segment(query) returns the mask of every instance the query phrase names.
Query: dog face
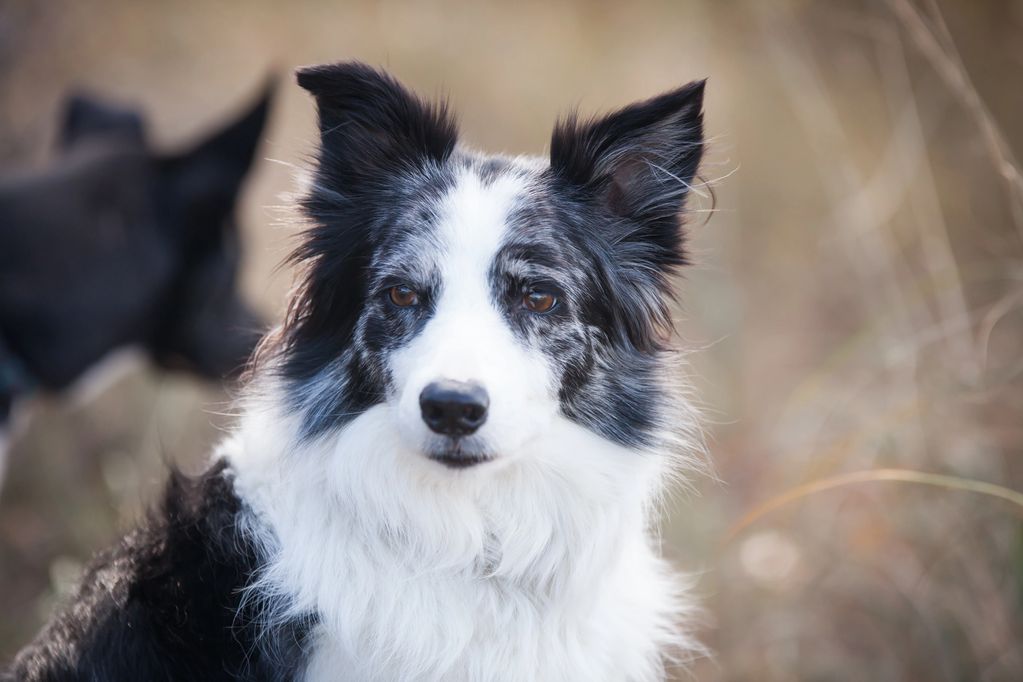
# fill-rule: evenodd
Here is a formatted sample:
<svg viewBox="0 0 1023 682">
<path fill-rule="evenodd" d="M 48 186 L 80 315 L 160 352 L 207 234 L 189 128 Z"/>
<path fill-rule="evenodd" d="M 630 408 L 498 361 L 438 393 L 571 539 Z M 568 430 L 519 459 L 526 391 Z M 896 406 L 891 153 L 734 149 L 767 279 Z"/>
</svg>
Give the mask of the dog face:
<svg viewBox="0 0 1023 682">
<path fill-rule="evenodd" d="M 238 193 L 250 166 L 267 117 L 270 93 L 265 93 L 244 115 L 181 154 L 156 155 L 146 142 L 144 121 L 139 113 L 84 96 L 69 98 L 59 135 L 60 157 L 49 174 L 7 181 L 0 185 L 0 219 L 9 229 L 0 235 L 4 280 L 0 285 L 0 306 L 5 336 L 38 382 L 55 389 L 67 385 L 107 353 L 122 346 L 141 346 L 162 367 L 182 368 L 212 379 L 236 373 L 244 364 L 257 339 L 261 322 L 238 295 L 236 281 L 240 244 L 234 217 Z"/>
<path fill-rule="evenodd" d="M 456 127 L 443 105 L 426 104 L 389 77 L 358 63 L 302 69 L 298 80 L 317 100 L 321 138 L 316 174 L 303 208 L 312 225 L 294 258 L 305 265 L 304 278 L 274 347 L 278 368 L 307 438 L 344 426 L 370 409 L 386 409 L 406 451 L 453 468 L 526 457 L 537 440 L 570 423 L 615 444 L 638 450 L 658 447 L 667 395 L 670 277 L 684 261 L 680 213 L 702 155 L 702 83 L 696 83 L 592 121 L 565 120 L 553 132 L 549 160 L 487 157 L 456 148 Z"/>
</svg>

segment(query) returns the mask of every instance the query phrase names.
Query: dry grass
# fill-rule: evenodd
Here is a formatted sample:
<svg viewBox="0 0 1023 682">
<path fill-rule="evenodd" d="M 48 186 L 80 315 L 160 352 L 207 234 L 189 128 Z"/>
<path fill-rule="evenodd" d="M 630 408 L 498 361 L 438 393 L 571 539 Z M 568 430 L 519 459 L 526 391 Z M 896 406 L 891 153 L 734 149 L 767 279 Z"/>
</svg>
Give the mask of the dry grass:
<svg viewBox="0 0 1023 682">
<path fill-rule="evenodd" d="M 273 2 L 148 4 L 92 1 L 16 4 L 0 9 L 0 160 L 37 160 L 44 155 L 56 100 L 75 81 L 141 101 L 153 109 L 158 140 L 180 141 L 254 89 L 266 68 L 354 56 L 385 65 L 425 92 L 449 91 L 468 139 L 488 149 L 521 152 L 541 150 L 553 116 L 576 104 L 587 110 L 614 106 L 700 76 L 710 76 L 708 113 L 714 150 L 704 173 L 716 182 L 717 212 L 693 226 L 697 265 L 684 280 L 680 332 L 696 352 L 697 387 L 712 416 L 712 449 L 720 482 L 699 480 L 700 496 L 675 501 L 665 527 L 667 551 L 699 575 L 709 617 L 704 637 L 716 656 L 696 665 L 697 680 L 1023 680 L 1023 531 L 1019 510 L 1023 463 L 1023 183 L 1016 158 L 1023 143 L 1023 8 L 1017 3 L 919 0 L 576 3 L 295 3 L 286 12 Z M 224 395 L 135 369 L 79 407 L 46 403 L 21 440 L 0 509 L 0 603 L 18 617 L 0 616 L 0 658 L 28 636 L 83 559 L 136 513 L 158 479 L 161 456 L 194 461 L 226 422 Z M 270 314 L 278 312 L 288 277 L 270 275 L 289 244 L 270 207 L 289 185 L 287 164 L 299 162 L 314 129 L 308 103 L 296 88 L 285 87 L 265 153 L 284 164 L 264 164 L 252 183 L 244 210 L 250 245 L 245 285 Z"/>
</svg>

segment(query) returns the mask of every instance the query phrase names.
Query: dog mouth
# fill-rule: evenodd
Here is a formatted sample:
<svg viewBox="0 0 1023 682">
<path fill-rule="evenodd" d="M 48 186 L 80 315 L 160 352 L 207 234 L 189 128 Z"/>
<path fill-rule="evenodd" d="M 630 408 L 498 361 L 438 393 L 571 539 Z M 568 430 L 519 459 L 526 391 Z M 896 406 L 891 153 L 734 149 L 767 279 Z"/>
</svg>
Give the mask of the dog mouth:
<svg viewBox="0 0 1023 682">
<path fill-rule="evenodd" d="M 451 469 L 465 469 L 489 461 L 491 458 L 487 456 L 468 456 L 461 454 L 436 454 L 430 456 L 431 459 Z"/>
<path fill-rule="evenodd" d="M 446 438 L 438 442 L 432 443 L 425 452 L 428 458 L 451 469 L 466 469 L 489 461 L 495 458 L 478 438 Z"/>
</svg>

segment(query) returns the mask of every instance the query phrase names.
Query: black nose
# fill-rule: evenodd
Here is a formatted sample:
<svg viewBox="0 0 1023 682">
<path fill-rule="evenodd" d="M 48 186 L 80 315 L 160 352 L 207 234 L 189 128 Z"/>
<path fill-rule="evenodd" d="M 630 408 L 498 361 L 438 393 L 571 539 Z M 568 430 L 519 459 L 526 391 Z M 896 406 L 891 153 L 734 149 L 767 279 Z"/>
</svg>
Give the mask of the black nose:
<svg viewBox="0 0 1023 682">
<path fill-rule="evenodd" d="M 454 436 L 462 436 L 472 434 L 485 422 L 489 403 L 488 393 L 479 384 L 447 380 L 432 382 L 424 388 L 420 396 L 420 403 L 423 420 L 431 430 L 439 434 Z"/>
</svg>

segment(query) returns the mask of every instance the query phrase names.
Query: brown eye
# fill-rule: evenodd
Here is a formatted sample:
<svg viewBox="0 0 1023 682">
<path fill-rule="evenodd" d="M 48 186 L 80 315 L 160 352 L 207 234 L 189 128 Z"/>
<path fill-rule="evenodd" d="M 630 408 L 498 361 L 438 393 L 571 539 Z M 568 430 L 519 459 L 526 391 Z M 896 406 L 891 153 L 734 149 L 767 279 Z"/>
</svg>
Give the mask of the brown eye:
<svg viewBox="0 0 1023 682">
<path fill-rule="evenodd" d="M 541 314 L 551 311 L 557 303 L 556 296 L 548 292 L 536 290 L 532 290 L 525 293 L 523 300 L 523 306 L 532 312 Z"/>
<path fill-rule="evenodd" d="M 409 287 L 404 285 L 399 285 L 390 288 L 388 293 L 390 301 L 395 305 L 401 307 L 408 307 L 418 304 L 418 295 L 416 291 Z"/>
</svg>

